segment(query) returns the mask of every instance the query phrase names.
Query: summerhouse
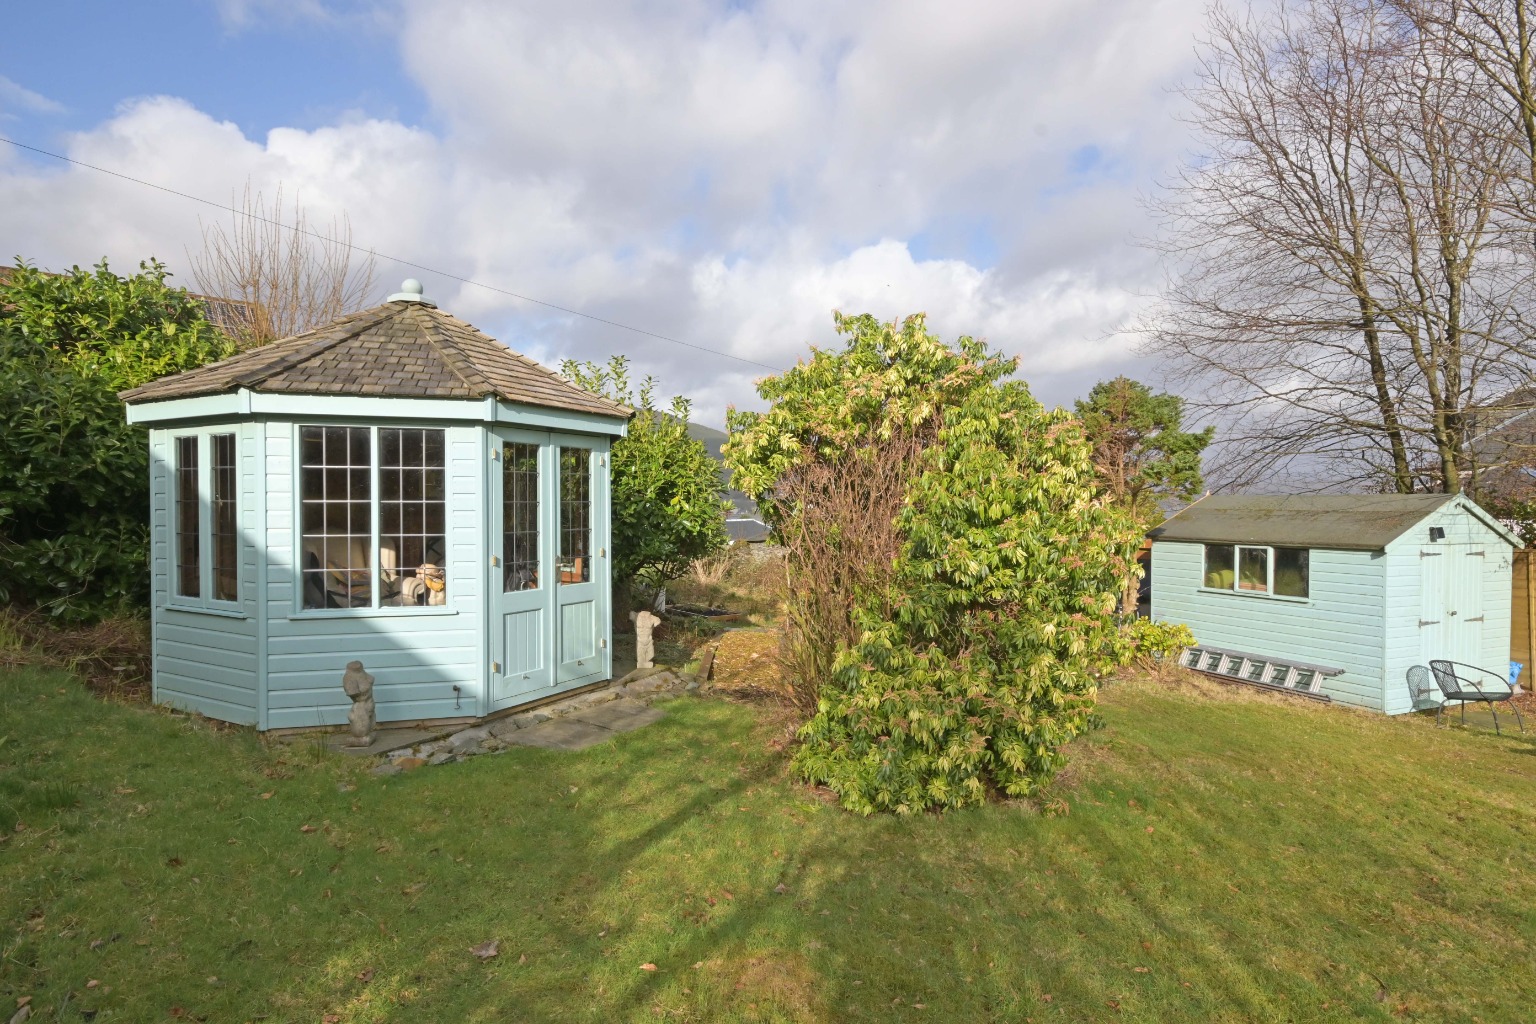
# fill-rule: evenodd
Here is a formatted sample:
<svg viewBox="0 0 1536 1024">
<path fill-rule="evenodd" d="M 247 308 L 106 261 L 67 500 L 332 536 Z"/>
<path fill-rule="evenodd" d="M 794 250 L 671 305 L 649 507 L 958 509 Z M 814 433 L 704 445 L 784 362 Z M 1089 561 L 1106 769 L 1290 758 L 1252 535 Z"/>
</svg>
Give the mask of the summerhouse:
<svg viewBox="0 0 1536 1024">
<path fill-rule="evenodd" d="M 611 672 L 609 451 L 611 441 L 624 433 L 631 410 L 594 395 L 435 307 L 413 280 L 385 303 L 307 333 L 124 392 L 129 420 L 148 425 L 151 465 L 153 682 L 155 701 L 265 730 L 342 724 L 351 703 L 339 684 L 347 662 L 359 659 L 374 676 L 378 718 L 386 723 L 478 718 L 608 678 Z"/>
<path fill-rule="evenodd" d="M 1503 674 L 1508 665 L 1512 563 L 1516 537 L 1464 495 L 1208 496 L 1151 531 L 1151 614 L 1153 619 L 1188 624 L 1200 646 L 1187 654 L 1191 667 L 1316 693 L 1336 701 L 1393 714 L 1413 710 L 1405 672 L 1434 658 L 1465 662 Z"/>
</svg>

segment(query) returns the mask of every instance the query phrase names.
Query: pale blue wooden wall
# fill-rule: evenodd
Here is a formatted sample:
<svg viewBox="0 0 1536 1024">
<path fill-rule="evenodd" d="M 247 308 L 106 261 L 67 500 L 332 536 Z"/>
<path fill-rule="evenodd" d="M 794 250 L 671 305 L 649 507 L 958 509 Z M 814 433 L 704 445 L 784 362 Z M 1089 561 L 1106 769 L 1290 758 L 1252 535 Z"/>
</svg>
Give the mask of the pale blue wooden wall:
<svg viewBox="0 0 1536 1024">
<path fill-rule="evenodd" d="M 1199 643 L 1226 649 L 1292 659 L 1346 670 L 1342 675 L 1324 681 L 1323 691 L 1341 703 L 1378 710 L 1382 708 L 1386 556 L 1381 553 L 1313 549 L 1310 553 L 1310 598 L 1303 600 L 1266 597 L 1203 589 L 1203 544 L 1159 541 L 1152 548 L 1152 618 L 1189 625 Z"/>
<path fill-rule="evenodd" d="M 1481 557 L 1461 560 L 1464 567 L 1482 567 L 1481 578 L 1467 580 L 1465 585 L 1480 586 L 1483 621 L 1481 650 L 1467 658 L 1475 664 L 1502 674 L 1508 667 L 1512 610 L 1512 548 L 1508 541 L 1457 500 L 1443 507 L 1387 547 L 1387 560 L 1386 711 L 1393 715 L 1413 710 L 1405 676 L 1410 666 L 1453 655 L 1434 646 L 1433 635 L 1419 625 L 1422 610 L 1420 584 L 1425 552 L 1459 547 L 1485 551 Z M 1444 540 L 1428 543 L 1428 527 L 1440 526 L 1447 532 Z"/>
<path fill-rule="evenodd" d="M 150 430 L 154 679 L 155 700 L 220 719 L 270 729 L 344 724 L 350 705 L 339 684 L 347 662 L 360 659 L 376 678 L 375 696 L 379 721 L 477 717 L 486 713 L 489 656 L 487 592 L 489 556 L 500 548 L 488 538 L 487 488 L 501 485 L 490 456 L 493 435 L 487 423 L 295 416 L 215 424 L 156 426 Z M 448 601 L 443 607 L 306 611 L 299 607 L 296 449 L 299 425 L 331 422 L 354 426 L 424 426 L 445 429 L 447 445 Z M 175 608 L 171 598 L 171 473 L 172 437 L 231 431 L 238 437 L 241 589 L 239 607 L 217 610 Z M 611 675 L 612 655 L 607 626 L 610 617 L 611 557 L 599 557 L 593 566 L 598 599 L 592 614 L 602 636 L 600 670 L 562 685 L 566 689 Z M 606 434 L 590 438 L 601 458 L 593 483 L 594 547 L 606 553 L 612 549 L 608 455 L 611 443 Z M 495 413 L 502 423 L 531 417 L 542 428 L 622 430 L 622 425 L 591 423 L 579 416 L 501 406 Z"/>
<path fill-rule="evenodd" d="M 172 603 L 170 513 L 173 436 L 179 435 L 236 432 L 242 514 L 259 500 L 260 482 L 252 442 L 257 427 L 251 424 L 233 424 L 225 426 L 151 430 L 150 437 L 152 668 L 154 701 L 239 724 L 256 725 L 260 720 L 256 566 L 257 553 L 248 536 L 241 536 L 241 583 L 239 607 L 227 613 L 179 609 Z"/>
<path fill-rule="evenodd" d="M 266 551 L 266 729 L 344 724 L 351 704 L 339 685 L 348 660 L 361 660 L 376 680 L 374 693 L 380 722 L 475 716 L 480 713 L 484 665 L 484 592 L 487 556 L 482 465 L 486 459 L 486 430 L 480 425 L 409 423 L 445 429 L 447 445 L 448 543 L 448 599 L 443 607 L 358 610 L 301 610 L 297 581 L 296 422 L 270 422 L 265 425 Z M 400 426 L 400 420 L 370 422 L 348 419 L 347 426 Z M 316 417 L 302 423 L 324 423 Z"/>
</svg>

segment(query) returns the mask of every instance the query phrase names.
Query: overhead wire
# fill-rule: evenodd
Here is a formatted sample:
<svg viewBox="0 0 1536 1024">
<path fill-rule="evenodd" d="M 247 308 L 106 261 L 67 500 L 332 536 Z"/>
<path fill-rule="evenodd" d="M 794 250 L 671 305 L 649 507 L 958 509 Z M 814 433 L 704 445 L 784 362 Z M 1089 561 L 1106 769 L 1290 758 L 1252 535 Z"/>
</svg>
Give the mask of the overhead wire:
<svg viewBox="0 0 1536 1024">
<path fill-rule="evenodd" d="M 270 218 L 114 170 L 50 151 L 0 135 L 0 141 L 17 148 L 153 189 L 216 209 L 246 217 L 287 230 L 307 235 L 425 273 L 510 297 L 517 300 L 683 347 L 748 364 L 775 372 L 782 372 L 783 368 L 550 302 L 497 286 L 327 236 L 315 231 Z"/>
</svg>

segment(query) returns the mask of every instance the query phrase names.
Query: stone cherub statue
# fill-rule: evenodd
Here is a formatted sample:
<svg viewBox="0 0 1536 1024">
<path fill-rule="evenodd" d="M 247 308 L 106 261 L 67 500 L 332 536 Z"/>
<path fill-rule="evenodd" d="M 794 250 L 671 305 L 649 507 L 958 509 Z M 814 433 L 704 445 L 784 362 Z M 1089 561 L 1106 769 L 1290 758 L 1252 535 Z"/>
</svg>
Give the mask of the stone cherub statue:
<svg viewBox="0 0 1536 1024">
<path fill-rule="evenodd" d="M 376 727 L 375 702 L 372 694 L 375 678 L 365 671 L 361 661 L 348 662 L 342 682 L 344 690 L 353 702 L 348 718 L 350 738 L 346 741 L 345 746 L 364 747 L 372 744 Z"/>
<path fill-rule="evenodd" d="M 650 611 L 631 612 L 631 618 L 635 625 L 636 639 L 636 668 L 641 669 L 654 667 L 654 649 L 653 630 L 662 620 Z"/>
</svg>

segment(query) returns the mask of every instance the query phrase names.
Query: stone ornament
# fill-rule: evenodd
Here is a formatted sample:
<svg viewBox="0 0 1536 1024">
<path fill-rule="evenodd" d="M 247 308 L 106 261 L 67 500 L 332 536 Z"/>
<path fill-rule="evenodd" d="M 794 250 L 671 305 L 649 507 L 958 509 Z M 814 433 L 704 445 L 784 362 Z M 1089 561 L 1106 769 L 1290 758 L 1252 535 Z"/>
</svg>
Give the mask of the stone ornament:
<svg viewBox="0 0 1536 1024">
<path fill-rule="evenodd" d="M 349 738 L 344 745 L 354 747 L 365 747 L 373 744 L 376 725 L 375 701 L 372 694 L 375 678 L 364 670 L 363 662 L 354 660 L 348 663 L 342 681 L 343 689 L 353 702 L 348 718 Z"/>
<path fill-rule="evenodd" d="M 660 624 L 662 620 L 650 611 L 638 611 L 630 616 L 635 625 L 636 639 L 636 669 L 650 668 L 654 666 L 654 648 L 653 631 L 655 626 Z"/>
</svg>

